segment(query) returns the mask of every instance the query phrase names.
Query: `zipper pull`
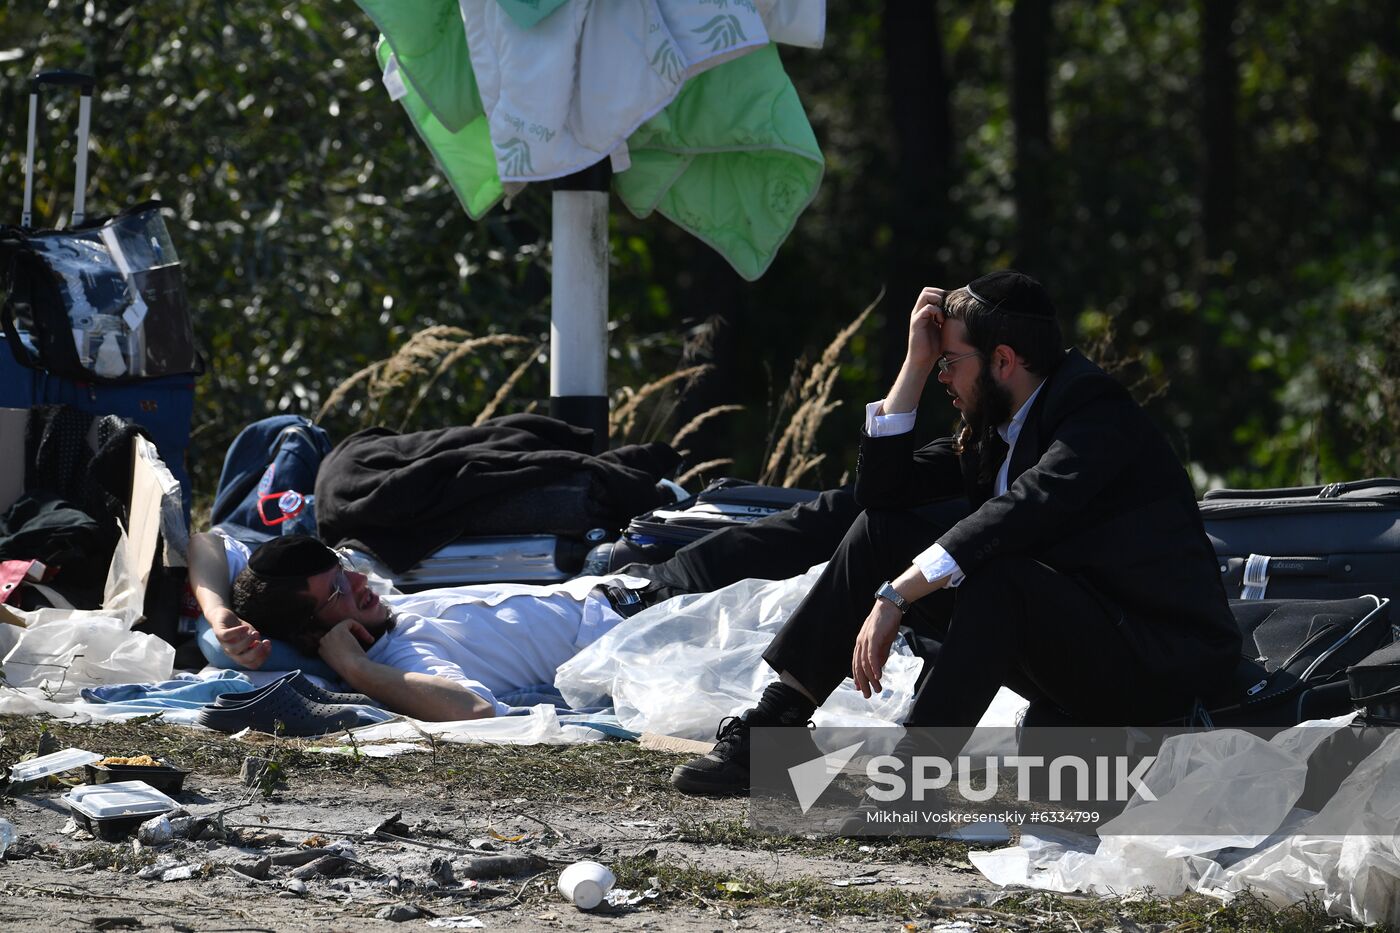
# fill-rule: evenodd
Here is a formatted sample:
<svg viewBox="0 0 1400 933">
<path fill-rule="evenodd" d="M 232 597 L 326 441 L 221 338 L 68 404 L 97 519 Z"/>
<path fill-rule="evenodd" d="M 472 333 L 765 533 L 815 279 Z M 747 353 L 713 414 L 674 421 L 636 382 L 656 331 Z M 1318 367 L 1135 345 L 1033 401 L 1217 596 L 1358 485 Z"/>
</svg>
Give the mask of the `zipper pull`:
<svg viewBox="0 0 1400 933">
<path fill-rule="evenodd" d="M 1339 483 L 1331 483 L 1324 486 L 1319 493 L 1317 497 L 1321 499 L 1336 498 L 1340 496 L 1343 484 Z"/>
<path fill-rule="evenodd" d="M 1266 679 L 1256 684 L 1247 691 L 1247 696 L 1253 697 L 1263 690 L 1268 685 L 1268 680 Z"/>
</svg>

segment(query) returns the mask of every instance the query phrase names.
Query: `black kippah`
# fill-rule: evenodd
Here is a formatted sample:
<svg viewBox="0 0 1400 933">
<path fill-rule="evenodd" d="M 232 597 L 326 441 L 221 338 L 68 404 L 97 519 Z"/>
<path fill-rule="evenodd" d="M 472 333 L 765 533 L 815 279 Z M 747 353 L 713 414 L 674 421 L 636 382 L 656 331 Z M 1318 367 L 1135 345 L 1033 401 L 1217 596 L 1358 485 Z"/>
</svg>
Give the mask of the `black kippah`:
<svg viewBox="0 0 1400 933">
<path fill-rule="evenodd" d="M 257 576 L 266 579 L 295 578 L 306 578 L 339 566 L 339 558 L 335 551 L 314 537 L 305 535 L 288 535 L 271 539 L 257 548 L 250 556 L 248 568 Z"/>
<path fill-rule="evenodd" d="M 1024 317 L 1043 318 L 1055 318 L 1055 309 L 1044 287 L 1033 277 L 1011 270 L 1003 270 L 979 277 L 966 286 L 968 293 L 975 299 L 995 312 Z"/>
</svg>

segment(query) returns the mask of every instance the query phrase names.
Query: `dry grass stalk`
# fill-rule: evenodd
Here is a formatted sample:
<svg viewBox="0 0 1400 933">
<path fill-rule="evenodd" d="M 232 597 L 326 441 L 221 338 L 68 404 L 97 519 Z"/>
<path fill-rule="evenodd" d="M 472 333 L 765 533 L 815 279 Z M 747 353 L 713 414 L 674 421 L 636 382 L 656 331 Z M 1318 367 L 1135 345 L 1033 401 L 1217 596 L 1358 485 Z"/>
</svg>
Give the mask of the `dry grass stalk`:
<svg viewBox="0 0 1400 933">
<path fill-rule="evenodd" d="M 1154 373 L 1147 367 L 1143 352 L 1123 353 L 1119 348 L 1119 340 L 1115 319 L 1109 317 L 1104 323 L 1102 330 L 1083 344 L 1084 354 L 1125 386 L 1133 397 L 1141 406 L 1165 395 L 1170 379 Z"/>
<path fill-rule="evenodd" d="M 527 370 L 534 364 L 546 347 L 547 343 L 541 343 L 521 362 L 500 387 L 490 401 L 482 410 L 474 421 L 472 426 L 479 426 L 493 416 Z"/>
<path fill-rule="evenodd" d="M 692 467 L 674 481 L 683 486 L 691 480 L 710 470 L 716 470 L 722 467 L 729 466 L 735 462 L 732 458 L 721 458 L 703 462 Z"/>
<path fill-rule="evenodd" d="M 842 403 L 830 399 L 840 375 L 840 356 L 851 339 L 868 318 L 883 296 L 883 291 L 848 325 L 839 332 L 803 378 L 801 374 L 806 360 L 799 360 L 788 389 L 779 405 L 778 416 L 791 409 L 793 414 L 772 448 L 760 478 L 761 483 L 778 483 L 790 487 L 817 467 L 824 457 L 815 453 L 818 432 L 826 417 Z"/>
<path fill-rule="evenodd" d="M 820 454 L 813 457 L 805 458 L 790 464 L 784 478 L 783 485 L 790 488 L 797 486 L 804 476 L 818 467 L 826 458 L 826 454 Z"/>
<path fill-rule="evenodd" d="M 324 420 L 328 413 L 343 401 L 354 387 L 360 383 L 373 377 L 385 365 L 387 361 L 379 360 L 360 370 L 336 386 L 318 412 L 316 418 L 318 422 Z"/>
<path fill-rule="evenodd" d="M 529 339 L 522 336 L 512 335 L 490 335 L 490 336 L 464 339 L 442 356 L 432 374 L 420 384 L 419 390 L 409 405 L 399 427 L 400 432 L 404 429 L 420 405 L 424 401 L 439 378 L 463 359 L 483 349 L 520 345 L 530 343 Z"/>
<path fill-rule="evenodd" d="M 719 405 L 710 408 L 694 417 L 677 431 L 670 441 L 671 447 L 677 447 L 683 439 L 697 431 L 704 423 L 717 416 L 728 413 L 743 411 L 745 406 L 739 405 Z"/>
<path fill-rule="evenodd" d="M 485 349 L 530 343 L 529 338 L 513 335 L 494 335 L 475 337 L 463 329 L 446 325 L 434 325 L 415 333 L 390 357 L 371 363 L 336 386 L 318 412 L 317 420 L 324 419 L 328 413 L 347 399 L 356 387 L 364 385 L 367 405 L 362 420 L 366 424 L 382 423 L 386 402 L 398 391 L 419 382 L 419 388 L 408 404 L 398 429 L 403 430 L 440 377 L 467 356 Z"/>
<path fill-rule="evenodd" d="M 634 430 L 641 406 L 648 399 L 665 389 L 681 381 L 686 381 L 688 385 L 713 368 L 709 365 L 705 364 L 678 370 L 657 380 L 646 384 L 635 390 L 625 387 L 619 391 L 618 402 L 610 416 L 609 427 L 611 436 L 616 439 L 629 438 Z"/>
</svg>

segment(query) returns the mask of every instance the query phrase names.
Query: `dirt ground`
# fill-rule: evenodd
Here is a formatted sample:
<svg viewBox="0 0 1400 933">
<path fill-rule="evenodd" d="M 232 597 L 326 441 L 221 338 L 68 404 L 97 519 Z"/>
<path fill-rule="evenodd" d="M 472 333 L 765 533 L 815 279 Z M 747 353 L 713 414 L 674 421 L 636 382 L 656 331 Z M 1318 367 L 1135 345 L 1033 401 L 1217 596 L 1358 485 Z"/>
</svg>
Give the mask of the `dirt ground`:
<svg viewBox="0 0 1400 933">
<path fill-rule="evenodd" d="M 45 741 L 115 755 L 158 753 L 193 771 L 179 800 L 195 819 L 196 840 L 179 839 L 160 847 L 98 841 L 72 828 L 59 784 L 11 788 L 0 797 L 0 815 L 17 825 L 21 837 L 0 862 L 0 930 L 354 931 L 459 929 L 598 930 L 992 930 L 1338 929 L 1336 922 L 1307 911 L 1275 915 L 1255 903 L 1223 908 L 1201 899 L 1107 901 L 1000 892 L 971 867 L 963 844 L 928 840 L 882 841 L 778 838 L 759 835 L 745 827 L 745 801 L 686 798 L 673 793 L 665 780 L 679 757 L 620 742 L 568 748 L 438 745 L 426 753 L 383 759 L 313 753 L 305 742 L 259 737 L 247 742 L 152 722 L 88 727 L 0 718 L 0 766 L 7 766 Z M 554 884 L 561 868 L 584 857 L 610 865 L 631 902 L 583 913 L 559 896 Z M 468 878 L 477 859 L 503 854 L 532 855 L 538 862 L 502 877 Z M 261 782 L 243 783 L 238 773 L 248 755 L 273 762 Z M 298 867 L 303 862 L 329 847 L 332 857 Z"/>
</svg>

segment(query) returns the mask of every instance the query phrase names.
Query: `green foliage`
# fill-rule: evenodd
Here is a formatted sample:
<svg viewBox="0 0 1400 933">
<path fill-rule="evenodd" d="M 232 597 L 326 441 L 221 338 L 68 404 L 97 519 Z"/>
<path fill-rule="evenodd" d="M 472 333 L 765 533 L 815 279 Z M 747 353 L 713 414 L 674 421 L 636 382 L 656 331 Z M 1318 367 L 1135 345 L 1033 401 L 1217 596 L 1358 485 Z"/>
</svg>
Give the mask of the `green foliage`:
<svg viewBox="0 0 1400 933">
<path fill-rule="evenodd" d="M 1055 3 L 1051 55 L 1052 293 L 1082 339 L 1113 333 L 1112 355 L 1133 361 L 1161 392 L 1149 407 L 1204 482 L 1261 485 L 1399 471 L 1396 254 L 1400 251 L 1400 65 L 1392 3 L 1241 3 L 1235 29 L 1238 182 L 1229 251 L 1208 261 L 1202 241 L 1201 2 L 1172 5 L 1066 0 Z M 82 68 L 99 76 L 89 210 L 101 214 L 154 195 L 166 201 L 210 368 L 198 388 L 192 470 L 199 494 L 209 497 L 225 445 L 246 422 L 279 411 L 315 414 L 335 387 L 433 325 L 545 341 L 549 308 L 548 191 L 538 184 L 479 223 L 469 220 L 378 78 L 372 23 L 348 0 L 148 1 L 12 0 L 0 9 L 0 219 L 18 218 L 27 74 L 49 67 Z M 718 266 L 706 247 L 657 218 L 642 222 L 613 210 L 611 386 L 640 386 L 678 369 L 680 347 L 712 313 L 729 315 L 734 350 L 715 377 L 744 412 L 725 419 L 721 450 L 697 450 L 695 460 L 733 456 L 737 475 L 758 474 L 775 404 L 799 355 L 814 356 L 881 288 L 902 203 L 894 163 L 892 94 L 931 95 L 933 88 L 891 88 L 885 79 L 884 3 L 829 4 L 827 48 L 782 52 L 829 160 L 822 191 L 765 277 L 717 305 L 709 286 Z M 938 5 L 951 87 L 956 160 L 948 216 L 917 219 L 938 230 L 950 285 L 1011 262 L 1016 231 L 1007 0 Z M 888 295 L 867 330 L 853 337 L 832 398 L 847 404 L 822 427 L 817 446 L 828 455 L 808 483 L 832 484 L 852 462 L 859 405 L 884 391 L 880 329 L 903 328 L 912 295 Z M 410 410 L 409 429 L 472 421 L 521 359 L 492 349 L 453 365 Z M 54 95 L 38 167 L 38 214 L 48 223 L 67 210 L 71 190 L 73 102 Z M 503 410 L 518 410 L 547 395 L 546 366 L 526 369 Z M 351 398 L 326 416 L 337 439 L 366 421 L 368 400 Z"/>
</svg>

